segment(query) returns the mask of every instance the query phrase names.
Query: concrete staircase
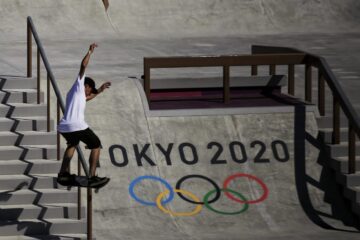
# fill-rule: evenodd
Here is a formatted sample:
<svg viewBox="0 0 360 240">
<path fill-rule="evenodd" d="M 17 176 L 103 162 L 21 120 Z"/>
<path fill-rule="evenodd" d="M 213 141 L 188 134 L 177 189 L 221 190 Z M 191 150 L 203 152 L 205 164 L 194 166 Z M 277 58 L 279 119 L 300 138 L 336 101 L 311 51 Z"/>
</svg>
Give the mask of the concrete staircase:
<svg viewBox="0 0 360 240">
<path fill-rule="evenodd" d="M 77 210 L 77 193 L 76 189 L 69 190 L 56 184 L 56 177 L 61 163 L 56 160 L 56 132 L 54 128 L 54 121 L 51 121 L 51 131 L 46 133 L 46 106 L 43 102 L 44 94 L 41 94 L 41 104 L 36 104 L 36 79 L 32 78 L 10 77 L 0 77 L 0 200 L 0 240 L 23 239 L 86 239 L 86 223 L 83 217 L 78 221 Z"/>
<path fill-rule="evenodd" d="M 330 159 L 330 164 L 331 168 L 335 170 L 336 174 L 336 182 L 340 184 L 344 190 L 343 194 L 351 203 L 351 211 L 355 214 L 360 218 L 360 143 L 358 140 L 356 143 L 356 174 L 348 174 L 348 128 L 347 121 L 344 119 L 341 120 L 340 144 L 331 144 L 332 136 L 332 117 L 322 117 L 317 119 L 318 123 L 320 136 L 325 145 L 326 151 Z"/>
</svg>

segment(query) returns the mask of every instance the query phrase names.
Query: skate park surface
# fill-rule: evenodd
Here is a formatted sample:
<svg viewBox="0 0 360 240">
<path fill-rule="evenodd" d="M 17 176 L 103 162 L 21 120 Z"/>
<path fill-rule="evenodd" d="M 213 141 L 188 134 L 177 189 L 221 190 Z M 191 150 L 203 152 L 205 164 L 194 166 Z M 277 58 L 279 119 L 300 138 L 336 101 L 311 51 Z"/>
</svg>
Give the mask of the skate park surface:
<svg viewBox="0 0 360 240">
<path fill-rule="evenodd" d="M 319 149 L 308 141 L 299 141 L 299 135 L 312 139 L 317 137 L 316 109 L 300 106 L 283 109 L 262 109 L 240 110 L 230 115 L 219 112 L 215 115 L 160 116 L 149 115 L 138 80 L 143 73 L 143 56 L 221 55 L 250 54 L 251 44 L 293 47 L 325 57 L 356 110 L 360 112 L 360 100 L 358 92 L 360 73 L 358 66 L 360 62 L 360 4 L 356 1 L 235 1 L 201 1 L 194 3 L 186 1 L 136 1 L 111 1 L 107 14 L 101 1 L 62 1 L 55 3 L 47 1 L 34 1 L 31 7 L 27 1 L 1 1 L 0 75 L 26 76 L 26 17 L 32 15 L 63 97 L 75 79 L 82 58 L 91 42 L 99 43 L 85 74 L 94 78 L 98 84 L 110 80 L 113 86 L 93 101 L 87 103 L 86 121 L 102 140 L 99 174 L 109 176 L 112 182 L 93 196 L 94 234 L 97 239 L 328 239 L 358 239 L 360 235 L 354 225 L 355 219 L 348 211 L 335 182 L 333 173 L 324 166 Z M 163 206 L 174 212 L 187 212 L 189 216 L 172 216 L 156 206 L 149 206 L 167 187 L 160 179 L 174 188 L 180 181 L 182 189 L 201 199 L 214 188 L 212 180 L 222 189 L 224 181 L 237 174 L 251 175 L 231 178 L 228 185 L 249 200 L 261 199 L 257 203 L 245 204 L 230 198 L 223 192 L 218 200 L 206 207 L 188 202 L 175 193 L 174 199 Z M 189 75 L 204 76 L 221 74 L 218 68 L 163 71 L 158 75 Z M 297 96 L 303 96 L 303 70 L 299 69 L 296 82 Z M 262 146 L 265 150 L 262 156 L 265 162 L 254 161 Z M 305 133 L 294 128 L 306 118 Z M 209 208 L 230 212 L 240 212 L 232 216 L 217 212 Z M 217 160 L 211 161 L 220 149 Z M 183 194 L 188 200 L 194 196 Z M 200 175 L 207 178 L 200 178 L 192 175 Z M 141 203 L 136 197 L 146 202 Z"/>
</svg>

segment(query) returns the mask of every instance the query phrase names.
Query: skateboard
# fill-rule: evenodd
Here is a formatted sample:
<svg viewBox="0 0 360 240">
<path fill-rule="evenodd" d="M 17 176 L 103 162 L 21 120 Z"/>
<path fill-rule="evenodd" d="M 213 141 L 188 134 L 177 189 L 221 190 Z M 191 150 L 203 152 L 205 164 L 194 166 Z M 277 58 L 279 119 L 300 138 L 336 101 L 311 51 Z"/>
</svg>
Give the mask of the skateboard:
<svg viewBox="0 0 360 240">
<path fill-rule="evenodd" d="M 88 187 L 92 188 L 99 189 L 105 186 L 110 180 L 109 178 L 105 178 L 104 180 L 91 184 L 88 183 L 88 178 L 85 176 L 76 176 L 75 179 L 74 184 L 69 186 L 71 187 L 75 186 L 80 187 Z"/>
</svg>

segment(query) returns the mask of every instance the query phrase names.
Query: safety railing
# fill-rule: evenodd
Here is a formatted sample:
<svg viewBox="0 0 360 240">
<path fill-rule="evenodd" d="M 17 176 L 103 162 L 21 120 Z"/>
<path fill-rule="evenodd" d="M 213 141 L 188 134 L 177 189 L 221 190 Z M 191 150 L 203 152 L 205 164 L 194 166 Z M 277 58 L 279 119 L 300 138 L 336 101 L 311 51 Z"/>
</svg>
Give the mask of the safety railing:
<svg viewBox="0 0 360 240">
<path fill-rule="evenodd" d="M 340 144 L 340 110 L 342 110 L 348 122 L 348 173 L 352 174 L 356 172 L 356 136 L 360 138 L 360 120 L 357 113 L 344 92 L 335 76 L 332 72 L 328 64 L 324 58 L 319 56 L 301 51 L 297 49 L 280 47 L 264 46 L 252 46 L 252 54 L 270 54 L 270 55 L 282 53 L 302 53 L 306 54 L 305 77 L 305 100 L 311 102 L 312 102 L 312 67 L 316 68 L 318 71 L 318 108 L 321 116 L 325 116 L 325 84 L 326 82 L 332 94 L 332 118 L 333 122 L 332 139 L 332 144 Z"/>
<path fill-rule="evenodd" d="M 57 114 L 57 124 L 60 120 L 60 116 L 61 112 L 64 113 L 65 107 L 61 94 L 47 58 L 44 49 L 32 20 L 30 16 L 27 19 L 27 77 L 32 78 L 32 39 L 34 38 L 37 48 L 37 60 L 36 64 L 37 68 L 37 103 L 40 104 L 41 100 L 41 59 L 47 74 L 46 100 L 47 108 L 47 129 L 48 133 L 51 129 L 50 98 L 50 84 L 54 91 L 57 101 L 57 105 L 56 110 Z M 87 187 L 87 239 L 92 239 L 92 189 Z M 78 154 L 78 175 L 81 175 L 81 166 L 84 171 L 86 176 L 89 177 L 90 175 L 89 169 L 81 149 L 78 145 L 76 149 Z M 78 187 L 78 219 L 81 219 L 82 214 L 81 209 L 82 209 L 81 198 L 81 189 L 82 188 Z M 60 151 L 61 147 L 60 142 L 60 135 L 61 134 L 57 133 L 57 159 L 60 160 Z"/>
<path fill-rule="evenodd" d="M 275 65 L 292 64 L 298 64 L 303 62 L 305 58 L 305 54 L 299 53 L 293 53 L 289 54 L 285 53 L 286 54 L 268 55 L 246 55 L 240 56 L 236 55 L 230 56 L 212 56 L 190 57 L 160 57 L 144 58 L 144 90 L 149 103 L 149 105 L 151 100 L 150 97 L 151 90 L 150 86 L 151 78 L 151 69 L 162 68 L 176 68 L 199 67 L 223 67 L 223 103 L 230 103 L 230 67 L 239 66 L 252 66 L 251 74 L 256 76 L 257 70 L 256 65 L 269 65 L 269 71 L 270 75 L 273 75 Z"/>
<path fill-rule="evenodd" d="M 223 67 L 223 102 L 226 104 L 230 102 L 230 67 L 237 66 L 247 66 L 251 68 L 251 75 L 254 76 L 258 75 L 258 66 L 268 66 L 270 75 L 276 74 L 276 67 L 280 65 L 287 66 L 288 86 L 288 95 L 295 95 L 295 65 L 305 65 L 305 87 L 304 98 L 306 102 L 312 102 L 312 71 L 313 67 L 318 69 L 318 108 L 321 116 L 325 116 L 325 83 L 327 83 L 332 93 L 333 101 L 333 123 L 332 144 L 340 144 L 340 108 L 343 110 L 349 122 L 349 148 L 348 171 L 350 174 L 356 171 L 355 161 L 356 149 L 356 135 L 360 137 L 360 122 L 357 113 L 356 113 L 324 58 L 295 49 L 279 47 L 259 46 L 252 46 L 252 55 L 214 56 L 186 57 L 150 57 L 144 58 L 144 89 L 149 105 L 151 102 L 151 69 L 170 68 L 205 67 Z"/>
</svg>

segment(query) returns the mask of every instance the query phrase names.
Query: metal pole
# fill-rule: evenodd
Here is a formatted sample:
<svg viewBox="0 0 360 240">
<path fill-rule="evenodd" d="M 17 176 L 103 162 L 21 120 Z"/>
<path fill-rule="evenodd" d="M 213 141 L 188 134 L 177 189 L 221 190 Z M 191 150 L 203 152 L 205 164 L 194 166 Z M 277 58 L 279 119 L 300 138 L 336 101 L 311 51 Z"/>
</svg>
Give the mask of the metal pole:
<svg viewBox="0 0 360 240">
<path fill-rule="evenodd" d="M 353 126 L 349 120 L 349 131 L 348 135 L 349 139 L 348 138 L 349 143 L 348 150 L 349 159 L 348 166 L 348 173 L 350 174 L 354 174 L 356 171 L 356 163 L 355 159 L 356 157 L 356 141 L 355 130 Z"/>
<path fill-rule="evenodd" d="M 82 214 L 81 213 L 82 209 L 80 208 L 82 208 L 81 199 L 81 187 L 78 187 L 78 195 L 77 193 L 78 197 L 77 195 L 78 199 L 77 198 L 78 202 L 78 219 L 81 219 Z M 79 157 L 78 160 L 78 176 L 81 176 L 81 165 Z"/>
<path fill-rule="evenodd" d="M 60 143 L 61 145 L 60 138 L 60 134 L 61 133 L 57 132 L 57 158 L 59 161 L 61 157 L 60 154 L 60 147 L 61 149 Z M 58 100 L 57 102 L 57 125 L 59 124 L 60 120 L 60 104 Z"/>
<path fill-rule="evenodd" d="M 305 66 L 305 100 L 309 102 L 312 102 L 312 69 L 311 64 L 307 63 Z"/>
<path fill-rule="evenodd" d="M 319 112 L 321 116 L 325 116 L 325 80 L 323 75 L 320 69 L 318 71 L 318 106 Z"/>
<path fill-rule="evenodd" d="M 40 51 L 38 47 L 37 49 L 37 104 L 40 104 L 40 86 L 41 88 L 40 83 L 41 79 L 40 62 Z"/>
<path fill-rule="evenodd" d="M 48 74 L 47 79 L 47 132 L 50 132 L 50 78 Z"/>
<path fill-rule="evenodd" d="M 92 190 L 91 188 L 87 188 L 87 238 L 88 240 L 92 240 Z"/>
<path fill-rule="evenodd" d="M 32 77 L 32 32 L 29 20 L 27 23 L 27 77 Z"/>
<path fill-rule="evenodd" d="M 340 104 L 336 97 L 334 95 L 333 100 L 333 131 L 332 140 L 332 144 L 339 144 L 340 142 Z"/>
<path fill-rule="evenodd" d="M 226 105 L 227 104 L 230 102 L 230 71 L 229 66 L 223 66 L 223 101 Z"/>
</svg>

